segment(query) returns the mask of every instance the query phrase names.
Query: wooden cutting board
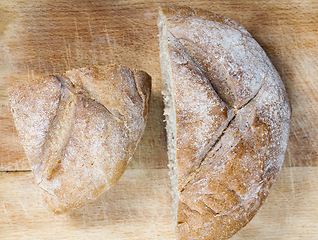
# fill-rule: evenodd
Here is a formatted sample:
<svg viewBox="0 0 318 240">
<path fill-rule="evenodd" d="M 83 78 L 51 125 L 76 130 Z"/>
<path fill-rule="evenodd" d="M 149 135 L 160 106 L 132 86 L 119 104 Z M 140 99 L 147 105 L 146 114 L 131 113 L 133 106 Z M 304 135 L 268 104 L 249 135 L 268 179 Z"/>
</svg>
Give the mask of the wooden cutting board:
<svg viewBox="0 0 318 240">
<path fill-rule="evenodd" d="M 166 139 L 163 119 L 163 105 L 161 93 L 161 78 L 159 61 L 158 32 L 156 24 L 158 6 L 166 4 L 179 4 L 179 1 L 123 0 L 118 1 L 64 0 L 2 0 L 0 4 L 0 235 L 2 239 L 175 239 L 171 211 L 170 186 L 167 166 Z M 116 186 L 95 201 L 74 212 L 56 216 L 46 208 L 39 193 L 14 127 L 8 100 L 7 88 L 17 82 L 25 82 L 44 74 L 60 73 L 73 68 L 105 64 L 120 64 L 148 72 L 153 77 L 153 85 L 148 124 L 140 145 L 129 168 Z M 220 0 L 208 1 L 183 1 L 182 5 L 203 8 L 231 18 L 244 26 L 262 46 L 279 72 L 287 89 L 293 109 L 290 138 L 283 169 L 266 202 L 254 219 L 232 239 L 318 239 L 318 87 L 318 2 L 298 0 L 290 1 L 254 1 L 250 0 L 242 1 Z"/>
</svg>

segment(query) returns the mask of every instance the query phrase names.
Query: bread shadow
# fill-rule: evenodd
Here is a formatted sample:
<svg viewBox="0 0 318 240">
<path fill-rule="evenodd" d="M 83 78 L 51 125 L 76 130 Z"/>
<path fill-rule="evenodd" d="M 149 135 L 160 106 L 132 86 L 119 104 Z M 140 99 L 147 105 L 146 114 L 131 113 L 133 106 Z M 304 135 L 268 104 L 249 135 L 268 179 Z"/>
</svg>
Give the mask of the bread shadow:
<svg viewBox="0 0 318 240">
<path fill-rule="evenodd" d="M 172 225 L 170 186 L 170 182 L 167 169 L 128 169 L 120 180 L 104 194 L 94 201 L 77 210 L 67 213 L 71 223 L 77 228 L 93 228 L 101 226 L 111 229 L 116 229 L 119 231 L 126 231 L 123 227 L 126 223 L 134 228 L 143 225 L 163 225 L 168 223 Z"/>
<path fill-rule="evenodd" d="M 106 192 L 94 201 L 86 205 L 79 209 L 73 211 L 68 214 L 73 224 L 79 227 L 107 226 L 108 225 L 112 226 L 118 224 L 128 221 L 132 223 L 136 221 L 158 221 L 158 216 L 167 217 L 166 221 L 172 221 L 171 209 L 170 182 L 167 165 L 168 163 L 163 111 L 164 106 L 163 101 L 163 97 L 159 91 L 154 91 L 151 95 L 147 125 L 144 133 L 135 154 L 130 163 L 128 168 L 120 180 Z"/>
<path fill-rule="evenodd" d="M 281 172 L 271 190 L 264 204 L 255 216 L 247 226 L 239 231 L 239 233 L 232 238 L 234 240 L 244 239 L 248 240 L 257 239 L 289 239 L 291 235 L 296 239 L 302 239 L 311 236 L 318 232 L 313 232 L 313 229 L 316 229 L 318 210 L 313 206 L 317 201 L 317 190 L 313 190 L 312 186 L 318 181 L 318 168 L 298 167 L 283 167 Z"/>
<path fill-rule="evenodd" d="M 128 168 L 141 169 L 149 168 L 152 169 L 167 169 L 168 160 L 167 153 L 167 144 L 165 127 L 163 111 L 164 107 L 163 98 L 159 91 L 153 91 L 150 100 L 148 118 L 146 128 L 140 142 L 135 154 L 130 163 Z"/>
</svg>

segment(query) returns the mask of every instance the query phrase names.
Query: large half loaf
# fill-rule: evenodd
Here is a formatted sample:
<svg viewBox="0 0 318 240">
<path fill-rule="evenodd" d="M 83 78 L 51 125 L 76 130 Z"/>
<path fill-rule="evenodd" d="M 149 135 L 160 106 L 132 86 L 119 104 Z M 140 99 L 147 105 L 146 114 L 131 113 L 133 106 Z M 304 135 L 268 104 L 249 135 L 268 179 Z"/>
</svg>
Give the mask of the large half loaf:
<svg viewBox="0 0 318 240">
<path fill-rule="evenodd" d="M 97 67 L 90 67 L 69 71 L 64 74 L 47 76 L 25 84 L 13 87 L 9 92 L 11 105 L 16 127 L 37 182 L 41 188 L 45 200 L 54 212 L 59 213 L 82 206 L 89 201 L 96 198 L 117 182 L 124 172 L 137 147 L 146 124 L 151 86 L 151 77 L 144 72 L 119 66 L 101 66 Z"/>
<path fill-rule="evenodd" d="M 263 203 L 282 166 L 289 134 L 290 106 L 284 87 L 279 75 L 262 49 L 243 27 L 231 20 L 207 11 L 185 7 L 164 7 L 159 11 L 160 55 L 164 88 L 165 111 L 167 126 L 168 146 L 173 194 L 173 205 L 178 239 L 227 239 L 248 223 L 256 213 Z"/>
</svg>

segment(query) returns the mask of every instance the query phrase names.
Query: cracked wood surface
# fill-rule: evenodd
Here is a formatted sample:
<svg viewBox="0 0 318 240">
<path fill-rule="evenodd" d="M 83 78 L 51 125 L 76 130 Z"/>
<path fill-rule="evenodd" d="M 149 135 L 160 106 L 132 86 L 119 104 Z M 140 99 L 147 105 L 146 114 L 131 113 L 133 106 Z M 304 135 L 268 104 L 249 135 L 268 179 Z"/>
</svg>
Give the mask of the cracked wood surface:
<svg viewBox="0 0 318 240">
<path fill-rule="evenodd" d="M 5 1 L 0 2 L 0 171 L 29 171 L 30 167 L 16 133 L 10 109 L 7 88 L 16 83 L 22 83 L 40 76 L 55 73 L 59 74 L 71 69 L 93 65 L 121 64 L 148 72 L 153 78 L 153 88 L 148 121 L 144 135 L 127 172 L 118 188 L 114 188 L 109 197 L 103 194 L 103 200 L 92 203 L 89 207 L 78 211 L 71 215 L 56 217 L 51 215 L 45 208 L 29 172 L 14 173 L 2 172 L 0 186 L 0 226 L 5 239 L 16 239 L 22 237 L 33 239 L 45 236 L 49 239 L 59 238 L 80 239 L 107 235 L 117 239 L 173 239 L 172 217 L 165 207 L 170 205 L 167 172 L 166 138 L 163 120 L 163 104 L 161 94 L 161 76 L 160 71 L 157 20 L 159 6 L 163 4 L 179 4 L 179 1 L 137 1 L 133 0 L 105 1 L 50 0 L 38 1 Z M 261 45 L 280 74 L 288 92 L 292 107 L 291 132 L 283 169 L 266 202 L 254 219 L 232 239 L 317 239 L 317 220 L 318 172 L 318 116 L 318 88 L 316 79 L 318 74 L 317 18 L 318 4 L 314 1 L 230 1 L 186 0 L 181 4 L 201 8 L 221 14 L 234 20 L 244 26 Z M 151 171 L 166 169 L 154 176 L 150 182 L 147 177 L 151 176 Z M 57 235 L 46 235 L 52 227 L 53 220 Z M 145 174 L 136 173 L 132 179 L 129 171 L 144 170 Z M 165 194 L 158 190 L 164 184 Z M 136 187 L 148 183 L 149 187 L 143 188 Z M 122 192 L 129 188 L 129 197 Z M 156 194 L 151 197 L 146 197 L 148 192 Z"/>
</svg>

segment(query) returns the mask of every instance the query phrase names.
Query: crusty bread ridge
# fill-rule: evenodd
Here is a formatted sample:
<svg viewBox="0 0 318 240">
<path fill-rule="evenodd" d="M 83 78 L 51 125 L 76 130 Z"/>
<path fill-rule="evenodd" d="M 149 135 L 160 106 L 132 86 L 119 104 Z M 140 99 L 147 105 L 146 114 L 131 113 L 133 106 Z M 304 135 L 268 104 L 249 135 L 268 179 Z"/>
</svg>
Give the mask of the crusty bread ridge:
<svg viewBox="0 0 318 240">
<path fill-rule="evenodd" d="M 151 87 L 151 77 L 143 71 L 131 70 L 122 66 L 98 66 L 71 70 L 63 74 L 46 76 L 22 85 L 14 86 L 9 92 L 12 111 L 18 133 L 23 145 L 35 178 L 41 189 L 46 202 L 55 213 L 60 213 L 75 209 L 98 197 L 118 181 L 126 169 L 136 149 L 146 125 Z"/>
<path fill-rule="evenodd" d="M 175 6 L 160 8 L 158 24 L 160 36 L 160 56 L 163 84 L 170 173 L 172 185 L 173 210 L 175 218 L 176 232 L 178 239 L 228 239 L 251 220 L 263 203 L 282 166 L 288 139 L 290 120 L 290 104 L 283 84 L 277 72 L 263 50 L 243 27 L 229 19 L 204 10 Z"/>
</svg>

